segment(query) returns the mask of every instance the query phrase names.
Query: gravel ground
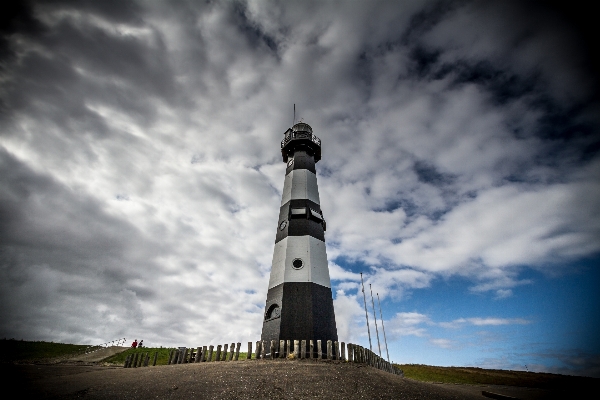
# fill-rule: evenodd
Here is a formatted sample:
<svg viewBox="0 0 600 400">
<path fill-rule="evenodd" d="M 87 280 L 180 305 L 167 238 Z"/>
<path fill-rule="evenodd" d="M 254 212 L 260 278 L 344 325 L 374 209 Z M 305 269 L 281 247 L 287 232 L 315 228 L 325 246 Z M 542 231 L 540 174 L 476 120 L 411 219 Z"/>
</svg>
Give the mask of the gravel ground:
<svg viewBox="0 0 600 400">
<path fill-rule="evenodd" d="M 187 399 L 191 398 L 212 399 L 428 399 L 436 400 L 455 399 L 486 399 L 480 393 L 487 388 L 481 386 L 428 384 L 404 378 L 361 365 L 334 361 L 293 360 L 253 361 L 189 364 L 125 369 L 121 367 L 106 367 L 90 365 L 2 365 L 2 376 L 19 390 L 21 396 L 36 398 L 77 399 Z M 537 396 L 521 398 L 544 399 Z"/>
</svg>

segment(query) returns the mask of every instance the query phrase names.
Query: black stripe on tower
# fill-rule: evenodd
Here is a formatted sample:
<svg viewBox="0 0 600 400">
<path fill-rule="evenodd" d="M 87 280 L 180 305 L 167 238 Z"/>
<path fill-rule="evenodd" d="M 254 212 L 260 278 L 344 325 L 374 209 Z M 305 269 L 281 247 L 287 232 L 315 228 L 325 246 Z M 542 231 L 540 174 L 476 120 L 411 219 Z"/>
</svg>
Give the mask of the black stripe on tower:
<svg viewBox="0 0 600 400">
<path fill-rule="evenodd" d="M 310 282 L 285 282 L 268 290 L 265 318 L 262 331 L 261 340 L 308 340 L 337 341 L 338 339 L 333 305 L 331 288 Z"/>
<path fill-rule="evenodd" d="M 324 238 L 325 224 L 320 207 L 317 203 L 307 199 L 296 199 L 289 201 L 280 208 L 279 220 L 275 243 L 289 236 L 304 236 L 309 235 L 324 242 Z"/>
<path fill-rule="evenodd" d="M 299 150 L 294 153 L 293 158 L 288 159 L 288 164 L 286 170 L 286 175 L 290 173 L 292 170 L 301 169 L 306 169 L 316 174 L 315 161 L 313 155 L 308 154 L 307 151 Z"/>
</svg>

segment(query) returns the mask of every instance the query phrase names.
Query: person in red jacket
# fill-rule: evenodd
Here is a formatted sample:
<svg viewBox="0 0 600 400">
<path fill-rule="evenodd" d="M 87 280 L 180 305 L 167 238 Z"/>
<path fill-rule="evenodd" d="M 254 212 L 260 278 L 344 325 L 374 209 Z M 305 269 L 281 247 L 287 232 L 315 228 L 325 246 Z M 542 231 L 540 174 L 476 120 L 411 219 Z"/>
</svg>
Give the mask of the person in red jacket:
<svg viewBox="0 0 600 400">
<path fill-rule="evenodd" d="M 137 341 L 137 339 L 135 339 L 131 346 L 132 348 L 136 348 L 138 344 Z"/>
</svg>

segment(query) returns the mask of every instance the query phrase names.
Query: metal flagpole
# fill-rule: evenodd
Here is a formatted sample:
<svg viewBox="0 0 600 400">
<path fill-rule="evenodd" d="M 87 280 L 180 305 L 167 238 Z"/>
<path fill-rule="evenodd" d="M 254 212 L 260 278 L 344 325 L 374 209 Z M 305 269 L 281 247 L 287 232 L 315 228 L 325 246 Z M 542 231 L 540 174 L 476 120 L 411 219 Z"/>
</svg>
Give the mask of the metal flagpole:
<svg viewBox="0 0 600 400">
<path fill-rule="evenodd" d="M 381 351 L 380 342 L 378 334 L 378 330 L 376 318 L 376 312 L 374 306 L 374 300 L 372 294 L 372 289 L 371 284 L 369 284 L 371 297 L 372 301 L 372 308 L 373 310 L 375 323 L 376 329 L 377 342 L 378 342 L 379 355 L 381 356 Z"/>
<path fill-rule="evenodd" d="M 377 294 L 378 299 L 378 303 L 380 310 L 380 314 L 382 326 L 384 337 L 388 362 L 389 364 L 390 362 L 389 353 L 387 345 L 387 341 L 385 333 L 384 325 L 383 320 L 381 309 L 380 301 L 378 293 Z"/>
<path fill-rule="evenodd" d="M 372 347 L 371 340 L 369 324 L 367 308 L 366 301 L 366 297 L 364 289 L 364 285 L 362 276 L 362 272 L 360 273 L 361 277 L 361 280 L 362 290 L 364 302 L 366 319 L 368 332 L 369 342 L 371 352 L 372 351 Z"/>
</svg>

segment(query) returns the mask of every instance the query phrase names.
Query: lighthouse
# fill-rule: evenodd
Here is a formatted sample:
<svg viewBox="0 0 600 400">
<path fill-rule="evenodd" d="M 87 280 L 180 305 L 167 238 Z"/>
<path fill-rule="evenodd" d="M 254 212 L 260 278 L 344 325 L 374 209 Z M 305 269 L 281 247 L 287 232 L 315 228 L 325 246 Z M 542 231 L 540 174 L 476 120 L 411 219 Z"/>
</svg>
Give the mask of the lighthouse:
<svg viewBox="0 0 600 400">
<path fill-rule="evenodd" d="M 308 124 L 301 122 L 284 132 L 284 138 L 281 143 L 281 152 L 283 160 L 287 165 L 282 198 L 278 221 L 261 338 L 263 341 L 280 340 L 338 340 L 324 237 L 326 223 L 320 205 L 315 165 L 321 158 L 321 142 Z"/>
</svg>

